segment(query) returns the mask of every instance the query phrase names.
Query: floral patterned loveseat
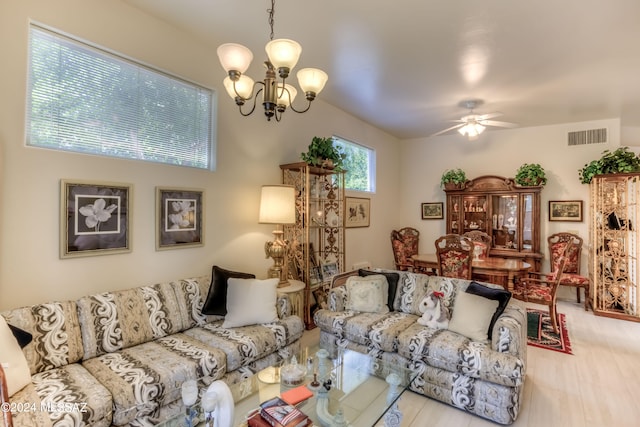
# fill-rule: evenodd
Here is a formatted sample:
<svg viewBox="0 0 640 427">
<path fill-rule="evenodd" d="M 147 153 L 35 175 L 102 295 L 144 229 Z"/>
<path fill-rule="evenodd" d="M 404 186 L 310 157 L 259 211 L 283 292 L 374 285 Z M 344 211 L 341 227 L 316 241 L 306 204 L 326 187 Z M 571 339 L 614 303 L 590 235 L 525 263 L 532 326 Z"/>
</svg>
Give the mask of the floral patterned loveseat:
<svg viewBox="0 0 640 427">
<path fill-rule="evenodd" d="M 0 313 L 8 323 L 31 333 L 34 339 L 23 349 L 31 374 L 31 383 L 10 397 L 14 427 L 79 426 L 147 426 L 178 413 L 181 407 L 181 384 L 187 379 L 197 379 L 205 384 L 220 379 L 231 385 L 299 350 L 304 325 L 300 318 L 292 315 L 287 295 L 278 295 L 276 322 L 223 329 L 223 317 L 204 315 L 201 310 L 208 293 L 211 276 L 194 278 L 87 296 L 75 301 L 53 302 L 24 307 Z"/>
<path fill-rule="evenodd" d="M 473 281 L 433 276 L 405 271 L 375 270 L 397 278 L 397 286 L 389 286 L 391 310 L 387 313 L 361 312 L 347 309 L 348 287 L 344 283 L 350 275 L 358 275 L 358 271 L 346 273 L 334 282 L 328 296 L 328 308 L 316 312 L 314 319 L 320 330 L 321 345 L 341 346 L 409 367 L 418 374 L 410 386 L 411 390 L 501 424 L 510 424 L 518 417 L 526 371 L 526 311 L 519 301 L 511 299 L 493 326 L 490 340 L 474 340 L 448 329 L 432 329 L 416 322 L 422 316 L 418 306 L 429 290 L 441 293 L 443 304 L 448 308 L 453 319 L 457 300 L 465 293 Z M 498 285 L 481 284 L 492 289 L 503 289 Z"/>
</svg>

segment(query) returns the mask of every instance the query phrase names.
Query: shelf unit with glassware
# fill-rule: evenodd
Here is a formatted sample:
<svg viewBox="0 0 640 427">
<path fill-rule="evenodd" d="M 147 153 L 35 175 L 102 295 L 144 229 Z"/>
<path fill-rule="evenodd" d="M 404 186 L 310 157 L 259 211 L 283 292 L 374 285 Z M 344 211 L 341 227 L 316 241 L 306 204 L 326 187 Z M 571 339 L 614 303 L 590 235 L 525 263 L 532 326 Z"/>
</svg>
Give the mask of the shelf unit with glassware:
<svg viewBox="0 0 640 427">
<path fill-rule="evenodd" d="M 466 182 L 462 188 L 446 189 L 446 225 L 447 233 L 462 234 L 469 231 L 478 230 L 487 233 L 492 240 L 489 256 L 521 259 L 530 264 L 535 271 L 540 271 L 542 256 L 540 249 L 540 198 L 541 186 L 518 186 L 512 178 L 487 175 Z"/>
<path fill-rule="evenodd" d="M 638 307 L 638 289 L 640 282 L 638 232 L 637 226 L 640 220 L 640 173 L 624 174 L 596 175 L 590 183 L 590 235 L 591 249 L 589 253 L 589 270 L 592 288 L 592 307 L 595 314 L 627 320 L 640 321 L 640 311 Z"/>
<path fill-rule="evenodd" d="M 279 165 L 282 172 L 282 183 L 294 186 L 296 194 L 296 224 L 284 225 L 284 238 L 289 242 L 288 265 L 288 277 L 305 282 L 304 313 L 304 321 L 307 329 L 314 329 L 313 315 L 314 309 L 322 306 L 332 275 L 345 271 L 344 205 L 345 201 L 344 182 L 344 171 L 336 171 L 332 169 L 311 166 L 304 162 Z"/>
</svg>

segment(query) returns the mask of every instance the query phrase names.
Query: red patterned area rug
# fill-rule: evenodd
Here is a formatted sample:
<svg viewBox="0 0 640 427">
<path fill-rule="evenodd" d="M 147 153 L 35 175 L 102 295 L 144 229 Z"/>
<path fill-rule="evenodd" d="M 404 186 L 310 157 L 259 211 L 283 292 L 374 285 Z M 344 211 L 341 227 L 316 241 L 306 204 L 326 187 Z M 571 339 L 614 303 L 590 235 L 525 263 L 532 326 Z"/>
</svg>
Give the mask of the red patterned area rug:
<svg viewBox="0 0 640 427">
<path fill-rule="evenodd" d="M 554 333 L 551 325 L 549 312 L 527 308 L 527 319 L 528 323 L 527 330 L 528 345 L 556 351 L 568 354 L 572 354 L 571 345 L 566 327 L 565 314 L 558 314 L 559 322 L 559 334 Z"/>
</svg>

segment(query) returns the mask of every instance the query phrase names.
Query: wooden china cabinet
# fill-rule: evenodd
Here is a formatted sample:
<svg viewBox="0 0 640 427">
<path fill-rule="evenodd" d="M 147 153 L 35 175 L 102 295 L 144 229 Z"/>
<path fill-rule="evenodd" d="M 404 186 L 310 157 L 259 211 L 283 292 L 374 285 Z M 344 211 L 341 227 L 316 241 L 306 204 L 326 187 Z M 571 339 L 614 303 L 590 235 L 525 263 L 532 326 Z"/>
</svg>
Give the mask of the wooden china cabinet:
<svg viewBox="0 0 640 427">
<path fill-rule="evenodd" d="M 478 230 L 487 233 L 492 239 L 489 255 L 495 257 L 522 259 L 530 264 L 535 271 L 540 271 L 542 256 L 540 252 L 540 193 L 543 186 L 530 186 L 526 187 L 517 185 L 512 178 L 487 175 L 466 182 L 463 186 L 456 188 L 445 188 L 446 196 L 446 223 L 447 233 L 462 234 L 469 231 Z"/>
</svg>

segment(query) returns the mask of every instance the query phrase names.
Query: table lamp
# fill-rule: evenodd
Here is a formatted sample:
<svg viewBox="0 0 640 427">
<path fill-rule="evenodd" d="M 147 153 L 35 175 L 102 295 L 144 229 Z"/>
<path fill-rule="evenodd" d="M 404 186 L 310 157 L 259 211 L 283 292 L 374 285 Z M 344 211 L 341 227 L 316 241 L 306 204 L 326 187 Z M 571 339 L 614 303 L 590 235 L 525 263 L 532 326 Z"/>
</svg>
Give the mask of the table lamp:
<svg viewBox="0 0 640 427">
<path fill-rule="evenodd" d="M 268 278 L 279 278 L 279 282 L 278 287 L 284 287 L 289 285 L 286 275 L 285 263 L 287 255 L 289 242 L 283 240 L 283 230 L 279 228 L 280 225 L 289 224 L 295 224 L 296 220 L 295 203 L 295 190 L 293 186 L 283 185 L 267 185 L 262 186 L 259 219 L 259 223 L 264 224 L 276 224 L 276 228 L 273 232 L 274 237 L 274 241 L 269 241 L 265 243 L 265 252 L 267 258 L 272 257 L 275 263 L 268 269 Z"/>
</svg>

